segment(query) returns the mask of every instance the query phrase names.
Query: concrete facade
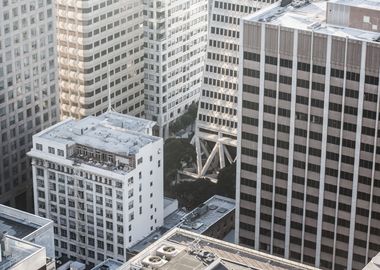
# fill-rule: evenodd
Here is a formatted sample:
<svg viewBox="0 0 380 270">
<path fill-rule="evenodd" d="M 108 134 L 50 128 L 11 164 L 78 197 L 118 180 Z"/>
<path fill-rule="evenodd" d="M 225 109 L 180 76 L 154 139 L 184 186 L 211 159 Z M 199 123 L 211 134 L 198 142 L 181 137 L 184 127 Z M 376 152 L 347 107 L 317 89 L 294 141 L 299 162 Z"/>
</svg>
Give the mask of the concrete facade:
<svg viewBox="0 0 380 270">
<path fill-rule="evenodd" d="M 332 12 L 327 1 L 294 1 L 282 8 L 278 3 L 245 19 L 242 26 L 240 74 L 240 94 L 239 139 L 237 172 L 237 239 L 239 243 L 260 250 L 326 269 L 361 269 L 380 249 L 379 175 L 380 163 L 378 134 L 380 105 L 379 91 L 380 44 L 376 41 L 379 36 L 378 32 L 328 24 Z M 338 0 L 331 2 L 341 5 L 340 9 L 372 2 L 375 10 L 379 1 L 362 1 Z"/>
</svg>

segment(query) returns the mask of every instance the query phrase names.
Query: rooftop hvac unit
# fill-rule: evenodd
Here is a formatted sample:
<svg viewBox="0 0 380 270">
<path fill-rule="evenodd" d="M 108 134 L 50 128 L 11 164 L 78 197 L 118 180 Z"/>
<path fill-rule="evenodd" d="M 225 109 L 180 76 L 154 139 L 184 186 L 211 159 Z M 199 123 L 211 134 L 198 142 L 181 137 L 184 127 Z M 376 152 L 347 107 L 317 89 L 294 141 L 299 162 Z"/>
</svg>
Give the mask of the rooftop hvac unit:
<svg viewBox="0 0 380 270">
<path fill-rule="evenodd" d="M 161 267 L 168 262 L 168 261 L 158 256 L 147 256 L 144 260 L 143 258 L 142 264 L 145 266 L 149 266 L 153 268 L 157 268 Z"/>
<path fill-rule="evenodd" d="M 165 259 L 170 259 L 176 256 L 181 251 L 178 247 L 167 245 L 162 245 L 157 251 L 157 255 L 163 257 L 165 257 Z"/>
</svg>

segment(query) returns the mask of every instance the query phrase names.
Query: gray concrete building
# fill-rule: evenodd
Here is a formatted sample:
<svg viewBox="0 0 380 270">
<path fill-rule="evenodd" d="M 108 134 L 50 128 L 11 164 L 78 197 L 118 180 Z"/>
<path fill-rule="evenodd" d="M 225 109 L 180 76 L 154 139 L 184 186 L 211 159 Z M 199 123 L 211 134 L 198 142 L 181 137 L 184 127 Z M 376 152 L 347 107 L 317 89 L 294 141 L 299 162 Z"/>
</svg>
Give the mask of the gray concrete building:
<svg viewBox="0 0 380 270">
<path fill-rule="evenodd" d="M 349 0 L 314 1 L 295 0 L 281 2 L 244 19 L 241 32 L 240 69 L 239 88 L 241 96 L 239 104 L 239 116 L 237 180 L 237 239 L 240 244 L 325 269 L 362 269 L 380 249 L 380 172 L 379 110 L 380 32 L 377 21 L 380 16 L 380 2 L 372 0 L 353 1 Z"/>
<path fill-rule="evenodd" d="M 0 203 L 9 205 L 32 212 L 32 181 L 30 161 L 26 155 L 32 144 L 32 135 L 53 124 L 58 120 L 58 90 L 56 70 L 55 13 L 53 1 L 49 0 L 44 1 L 40 0 L 23 1 L 17 0 L 5 0 L 0 2 L 0 137 Z"/>
</svg>

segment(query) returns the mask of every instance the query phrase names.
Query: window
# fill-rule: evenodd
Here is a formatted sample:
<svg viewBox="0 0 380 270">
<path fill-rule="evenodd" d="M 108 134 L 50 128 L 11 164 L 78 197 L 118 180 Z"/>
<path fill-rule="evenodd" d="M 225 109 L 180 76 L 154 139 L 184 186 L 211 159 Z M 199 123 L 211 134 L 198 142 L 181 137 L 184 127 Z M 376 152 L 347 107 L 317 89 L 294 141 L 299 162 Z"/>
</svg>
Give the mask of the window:
<svg viewBox="0 0 380 270">
<path fill-rule="evenodd" d="M 64 151 L 59 149 L 57 151 L 59 156 L 64 156 Z"/>
<path fill-rule="evenodd" d="M 55 154 L 55 149 L 51 147 L 48 147 L 48 152 L 52 154 Z"/>
<path fill-rule="evenodd" d="M 42 144 L 38 144 L 37 142 L 36 147 L 36 149 L 40 151 L 44 150 L 43 149 L 43 148 Z"/>
</svg>

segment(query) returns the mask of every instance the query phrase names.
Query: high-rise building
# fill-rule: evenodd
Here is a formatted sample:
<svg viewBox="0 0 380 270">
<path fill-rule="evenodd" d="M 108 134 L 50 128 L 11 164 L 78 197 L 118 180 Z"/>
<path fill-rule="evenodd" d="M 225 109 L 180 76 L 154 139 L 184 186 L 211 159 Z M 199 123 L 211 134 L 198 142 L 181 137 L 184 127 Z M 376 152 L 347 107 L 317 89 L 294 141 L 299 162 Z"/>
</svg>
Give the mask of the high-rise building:
<svg viewBox="0 0 380 270">
<path fill-rule="evenodd" d="M 196 121 L 195 143 L 198 159 L 197 157 L 198 176 L 204 176 L 208 171 L 213 162 L 219 162 L 219 167 L 222 168 L 226 165 L 226 158 L 229 163 L 234 162 L 237 142 L 237 128 L 238 76 L 240 21 L 242 17 L 250 14 L 276 1 L 246 0 L 241 1 L 231 0 L 215 0 L 211 2 L 208 32 L 208 42 L 201 96 L 199 104 L 197 123 Z"/>
<path fill-rule="evenodd" d="M 380 33 L 380 2 L 374 0 L 284 1 L 243 19 L 242 29 L 239 89 L 241 94 L 240 105 L 237 176 L 237 239 L 241 244 L 326 269 L 361 269 L 380 249 L 380 171 L 379 111 Z"/>
<path fill-rule="evenodd" d="M 11 1 L 5 0 L 0 2 L 0 132 L 1 136 L 0 159 L 0 203 L 10 205 L 25 210 L 32 211 L 32 179 L 30 162 L 26 155 L 32 144 L 32 135 L 58 121 L 57 95 L 58 89 L 56 77 L 55 21 L 54 2 L 50 0 L 44 1 L 33 0 L 29 1 Z"/>
<path fill-rule="evenodd" d="M 207 40 L 207 0 L 184 0 L 166 1 L 144 0 L 145 68 L 145 108 L 146 118 L 157 121 L 160 136 L 166 138 L 169 134 L 169 124 L 184 113 L 191 104 L 199 100 Z"/>
<path fill-rule="evenodd" d="M 36 215 L 51 218 L 54 222 L 56 257 L 64 256 L 86 263 L 90 266 L 109 258 L 125 261 L 127 249 L 148 235 L 163 224 L 164 201 L 163 196 L 163 139 L 151 135 L 154 122 L 113 112 L 107 112 L 97 117 L 89 116 L 81 120 L 67 119 L 33 136 L 33 149 L 28 153 L 32 158 Z"/>
<path fill-rule="evenodd" d="M 60 96 L 61 100 L 61 118 L 73 117 L 79 119 L 89 115 L 99 115 L 107 110 L 109 101 L 116 111 L 142 117 L 144 109 L 144 82 L 143 9 L 142 0 L 120 1 L 76 1 L 58 0 L 56 4 L 57 10 L 57 28 Z"/>
</svg>

